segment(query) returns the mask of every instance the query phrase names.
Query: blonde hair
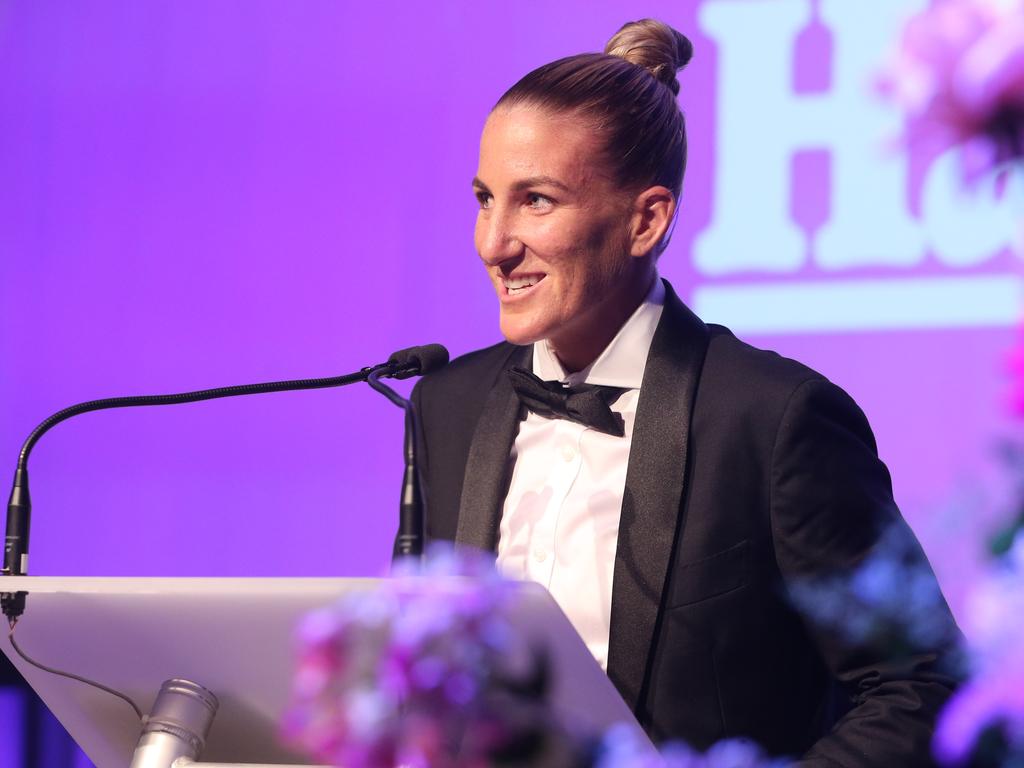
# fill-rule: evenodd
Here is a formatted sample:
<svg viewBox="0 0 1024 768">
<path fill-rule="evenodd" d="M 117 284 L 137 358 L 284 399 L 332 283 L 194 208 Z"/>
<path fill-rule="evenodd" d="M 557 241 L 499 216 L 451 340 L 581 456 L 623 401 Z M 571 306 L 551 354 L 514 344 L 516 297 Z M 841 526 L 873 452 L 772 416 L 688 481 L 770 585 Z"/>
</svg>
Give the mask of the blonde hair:
<svg viewBox="0 0 1024 768">
<path fill-rule="evenodd" d="M 675 74 L 688 63 L 693 53 L 692 43 L 683 35 L 663 22 L 653 19 L 643 19 L 625 24 L 607 43 L 604 50 L 605 54 L 621 58 L 645 69 L 658 80 L 667 85 L 676 96 L 681 88 Z"/>
</svg>

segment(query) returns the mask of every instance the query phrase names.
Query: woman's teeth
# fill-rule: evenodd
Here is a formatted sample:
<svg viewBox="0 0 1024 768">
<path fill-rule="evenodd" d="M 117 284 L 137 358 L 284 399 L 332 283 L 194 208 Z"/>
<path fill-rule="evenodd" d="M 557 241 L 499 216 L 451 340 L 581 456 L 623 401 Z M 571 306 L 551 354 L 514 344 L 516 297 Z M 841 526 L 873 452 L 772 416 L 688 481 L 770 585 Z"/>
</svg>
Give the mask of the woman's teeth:
<svg viewBox="0 0 1024 768">
<path fill-rule="evenodd" d="M 528 276 L 513 278 L 503 278 L 503 283 L 505 287 L 510 295 L 516 295 L 524 292 L 535 285 L 543 279 L 543 275 Z"/>
</svg>

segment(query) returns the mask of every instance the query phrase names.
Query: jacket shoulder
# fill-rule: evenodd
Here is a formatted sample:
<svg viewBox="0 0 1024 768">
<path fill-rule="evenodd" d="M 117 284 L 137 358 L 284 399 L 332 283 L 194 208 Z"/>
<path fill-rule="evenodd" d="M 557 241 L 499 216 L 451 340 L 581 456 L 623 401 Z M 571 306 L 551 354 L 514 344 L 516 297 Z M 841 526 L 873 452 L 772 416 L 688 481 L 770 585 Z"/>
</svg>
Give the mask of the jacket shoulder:
<svg viewBox="0 0 1024 768">
<path fill-rule="evenodd" d="M 833 422 L 858 435 L 863 443 L 875 451 L 875 440 L 866 416 L 850 395 L 819 372 L 803 364 L 772 351 L 760 349 L 738 339 L 727 329 L 721 326 L 709 325 L 710 341 L 698 393 L 698 415 L 714 430 L 724 429 L 724 425 L 739 431 L 767 451 L 772 449 L 779 431 L 798 418 L 809 418 Z"/>
<path fill-rule="evenodd" d="M 736 394 L 744 392 L 758 399 L 777 397 L 787 398 L 796 389 L 808 381 L 828 382 L 826 377 L 806 365 L 772 351 L 758 348 L 735 337 L 729 329 L 719 325 L 709 324 L 709 344 L 704 369 L 704 376 L 721 382 Z"/>
</svg>

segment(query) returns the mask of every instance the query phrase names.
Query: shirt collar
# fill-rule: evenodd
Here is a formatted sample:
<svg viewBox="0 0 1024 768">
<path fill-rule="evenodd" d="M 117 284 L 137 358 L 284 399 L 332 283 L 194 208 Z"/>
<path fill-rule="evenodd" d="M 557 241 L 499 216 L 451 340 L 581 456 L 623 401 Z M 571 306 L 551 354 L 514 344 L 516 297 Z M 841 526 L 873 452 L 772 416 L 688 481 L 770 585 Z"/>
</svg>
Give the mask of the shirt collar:
<svg viewBox="0 0 1024 768">
<path fill-rule="evenodd" d="M 563 381 L 571 387 L 585 383 L 635 389 L 640 389 L 651 343 L 663 310 L 665 290 L 660 278 L 656 276 L 648 295 L 594 362 L 579 372 L 568 374 L 546 340 L 541 340 L 533 345 L 533 372 L 542 379 Z"/>
</svg>

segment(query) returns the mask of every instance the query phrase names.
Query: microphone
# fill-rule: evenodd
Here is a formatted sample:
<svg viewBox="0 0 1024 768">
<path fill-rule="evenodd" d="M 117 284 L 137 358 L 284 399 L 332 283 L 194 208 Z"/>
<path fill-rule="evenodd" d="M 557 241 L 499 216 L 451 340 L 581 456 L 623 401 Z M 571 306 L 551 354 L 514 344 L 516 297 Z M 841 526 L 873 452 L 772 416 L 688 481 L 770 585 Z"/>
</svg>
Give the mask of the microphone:
<svg viewBox="0 0 1024 768">
<path fill-rule="evenodd" d="M 370 387 L 379 392 L 405 412 L 404 469 L 399 511 L 399 529 L 396 537 L 393 555 L 393 561 L 416 558 L 422 555 L 426 512 L 422 497 L 421 486 L 416 459 L 416 439 L 419 427 L 418 416 L 411 402 L 380 381 L 380 372 L 372 372 L 366 379 Z M 445 366 L 449 360 L 449 352 L 440 344 L 431 344 L 398 351 L 389 359 L 389 364 L 403 371 L 410 370 L 414 373 L 392 375 L 391 378 L 401 379 L 411 375 L 424 375 Z"/>
<path fill-rule="evenodd" d="M 395 372 L 389 377 L 397 379 L 404 379 L 417 375 L 424 375 L 442 367 L 449 362 L 449 354 L 446 348 L 439 344 L 429 344 L 396 351 L 389 359 L 387 365 L 395 367 Z"/>
<path fill-rule="evenodd" d="M 443 346 L 435 344 L 401 350 L 393 354 L 386 363 L 365 367 L 354 373 L 333 377 L 291 380 L 239 385 L 173 394 L 118 397 L 88 401 L 71 406 L 54 414 L 39 424 L 26 439 L 19 454 L 14 481 L 8 505 L 3 563 L 0 576 L 22 576 L 28 573 L 29 531 L 31 512 L 27 463 L 31 451 L 42 435 L 61 422 L 80 414 L 105 409 L 141 406 L 180 404 L 229 397 L 276 392 L 336 387 L 369 380 L 372 375 L 377 382 L 380 378 L 408 378 L 442 366 L 447 362 L 448 354 Z M 24 611 L 25 593 L 6 593 L 0 585 L 0 602 L 4 614 L 12 623 Z"/>
</svg>

